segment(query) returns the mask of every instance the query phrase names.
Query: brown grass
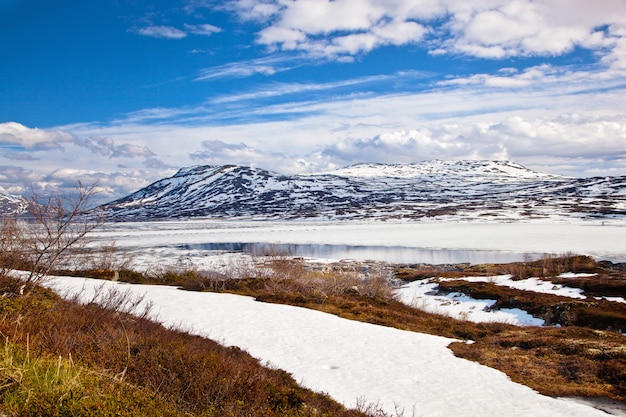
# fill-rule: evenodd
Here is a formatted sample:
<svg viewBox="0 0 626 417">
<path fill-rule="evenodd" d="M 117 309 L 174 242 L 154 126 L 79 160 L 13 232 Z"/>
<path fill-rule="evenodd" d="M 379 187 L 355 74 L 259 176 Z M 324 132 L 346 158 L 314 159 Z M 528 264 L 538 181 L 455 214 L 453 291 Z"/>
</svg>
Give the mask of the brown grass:
<svg viewBox="0 0 626 417">
<path fill-rule="evenodd" d="M 515 381 L 536 389 L 543 394 L 554 396 L 573 396 L 608 397 L 621 401 L 626 401 L 626 349 L 621 336 L 610 333 L 571 327 L 566 329 L 546 328 L 518 328 L 480 339 L 474 344 L 454 343 L 450 347 L 456 355 L 472 360 L 503 371 Z"/>
</svg>

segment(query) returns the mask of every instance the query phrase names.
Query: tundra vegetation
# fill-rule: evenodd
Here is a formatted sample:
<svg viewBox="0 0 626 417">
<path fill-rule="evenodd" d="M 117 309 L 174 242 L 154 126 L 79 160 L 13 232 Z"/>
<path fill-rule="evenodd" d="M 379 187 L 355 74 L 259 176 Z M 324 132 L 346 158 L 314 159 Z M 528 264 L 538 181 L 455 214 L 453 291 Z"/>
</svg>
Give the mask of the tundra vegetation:
<svg viewBox="0 0 626 417">
<path fill-rule="evenodd" d="M 187 290 L 225 292 L 254 296 L 258 301 L 296 305 L 335 314 L 344 318 L 460 339 L 449 346 L 456 355 L 499 369 L 515 380 L 549 396 L 606 397 L 626 403 L 626 352 L 622 330 L 626 328 L 626 305 L 595 298 L 591 296 L 626 296 L 626 272 L 615 265 L 581 256 L 569 255 L 503 265 L 413 265 L 394 268 L 391 276 L 382 270 L 364 275 L 342 265 L 324 269 L 314 268 L 302 260 L 276 253 L 259 256 L 254 267 L 233 265 L 232 271 L 221 272 L 199 271 L 188 265 L 177 270 L 134 271 L 130 260 L 119 261 L 113 245 L 95 252 L 86 244 L 89 231 L 99 224 L 99 218 L 83 214 L 94 189 L 79 188 L 78 198 L 54 198 L 34 207 L 30 222 L 11 218 L 3 219 L 0 255 L 0 415 L 17 416 L 56 415 L 247 416 L 345 416 L 382 415 L 375 405 L 363 404 L 351 411 L 324 395 L 301 388 L 285 371 L 267 368 L 241 350 L 162 326 L 149 319 L 149 310 L 138 308 L 142 301 L 117 292 L 108 293 L 106 305 L 61 298 L 39 285 L 47 274 L 75 275 L 129 282 L 173 285 Z M 519 327 L 504 323 L 474 323 L 428 313 L 401 303 L 394 298 L 394 283 L 423 279 L 456 278 L 439 282 L 441 291 L 461 291 L 475 298 L 497 299 L 496 307 L 521 307 L 552 324 L 544 327 Z M 530 277 L 549 277 L 551 281 L 564 272 L 576 272 L 596 275 L 567 278 L 567 285 L 581 287 L 590 298 L 578 300 L 517 290 L 488 283 L 464 281 L 463 276 L 510 274 L 519 279 Z M 17 278 L 15 270 L 27 271 Z"/>
</svg>

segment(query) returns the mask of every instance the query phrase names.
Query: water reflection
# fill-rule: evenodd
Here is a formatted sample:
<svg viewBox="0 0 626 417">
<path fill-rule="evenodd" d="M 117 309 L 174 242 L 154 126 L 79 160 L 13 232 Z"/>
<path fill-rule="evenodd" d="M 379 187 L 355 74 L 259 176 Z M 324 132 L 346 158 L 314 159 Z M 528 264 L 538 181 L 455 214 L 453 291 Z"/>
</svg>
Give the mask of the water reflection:
<svg viewBox="0 0 626 417">
<path fill-rule="evenodd" d="M 266 255 L 270 254 L 295 256 L 299 257 L 336 260 L 345 259 L 363 261 L 372 260 L 403 264 L 421 263 L 438 264 L 469 263 L 473 264 L 490 263 L 503 263 L 524 261 L 529 256 L 537 260 L 537 255 L 501 251 L 467 250 L 435 249 L 405 247 L 336 245 L 324 244 L 274 244 L 258 242 L 228 242 L 221 243 L 185 244 L 177 247 L 183 250 L 201 250 L 219 253 L 227 252 L 236 253 L 245 253 L 253 255 Z"/>
</svg>

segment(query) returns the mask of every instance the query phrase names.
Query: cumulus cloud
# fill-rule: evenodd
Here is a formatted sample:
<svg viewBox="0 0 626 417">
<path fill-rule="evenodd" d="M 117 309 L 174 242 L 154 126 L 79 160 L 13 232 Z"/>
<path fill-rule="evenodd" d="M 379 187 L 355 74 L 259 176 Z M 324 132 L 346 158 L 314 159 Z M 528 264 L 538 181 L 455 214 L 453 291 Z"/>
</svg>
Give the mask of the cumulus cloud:
<svg viewBox="0 0 626 417">
<path fill-rule="evenodd" d="M 276 152 L 252 147 L 244 143 L 231 144 L 218 140 L 202 141 L 202 149 L 191 153 L 190 157 L 195 163 L 217 165 L 234 164 L 248 166 L 254 166 L 286 174 L 293 174 L 297 173 L 318 171 L 326 169 L 335 169 L 336 167 L 329 158 L 319 153 L 297 154 L 289 154 Z"/>
<path fill-rule="evenodd" d="M 427 31 L 425 27 L 414 20 L 415 16 L 424 14 L 416 12 L 427 9 L 400 2 L 384 2 L 377 0 L 337 0 L 333 1 L 303 0 L 291 2 L 252 2 L 247 0 L 236 3 L 237 9 L 242 17 L 250 19 L 262 19 L 267 22 L 268 17 L 273 18 L 273 23 L 260 31 L 258 38 L 258 42 L 271 48 L 304 51 L 312 55 L 338 58 L 345 55 L 354 55 L 368 52 L 377 47 L 385 45 L 402 45 L 422 40 Z"/>
<path fill-rule="evenodd" d="M 136 170 L 118 171 L 110 171 L 106 172 L 97 170 L 91 170 L 68 168 L 63 168 L 54 171 L 46 175 L 39 176 L 32 184 L 34 190 L 44 192 L 61 192 L 67 194 L 71 194 L 80 183 L 86 186 L 96 185 L 95 193 L 92 203 L 95 205 L 103 204 L 112 200 L 131 193 L 150 184 L 145 178 L 153 174 L 147 171 Z"/>
<path fill-rule="evenodd" d="M 364 53 L 385 45 L 403 45 L 418 43 L 435 54 L 462 54 L 484 58 L 499 58 L 519 56 L 559 55 L 580 47 L 602 52 L 610 63 L 621 69 L 624 65 L 625 46 L 623 41 L 626 24 L 626 3 L 620 0 L 600 0 L 592 2 L 584 0 L 495 0 L 476 2 L 456 0 L 237 0 L 230 5 L 242 19 L 257 20 L 263 27 L 258 34 L 257 42 L 270 48 L 286 51 L 301 51 L 313 56 L 337 59 Z"/>
<path fill-rule="evenodd" d="M 626 161 L 626 118 L 618 115 L 612 117 L 588 116 L 577 114 L 564 114 L 551 119 L 527 119 L 517 116 L 511 116 L 497 122 L 485 123 L 478 122 L 448 123 L 406 131 L 391 132 L 364 139 L 348 139 L 325 147 L 322 156 L 341 164 L 369 161 L 389 163 L 400 162 L 406 163 L 431 159 L 507 159 L 520 162 L 529 161 L 558 161 L 551 168 L 554 173 L 555 166 L 570 161 L 586 162 L 613 161 L 617 167 L 619 161 Z"/>
<path fill-rule="evenodd" d="M 613 25 L 623 26 L 626 22 L 623 17 L 626 12 L 626 4 L 613 0 L 602 0 L 592 3 L 580 0 L 568 1 L 515 0 L 474 3 L 470 6 L 454 1 L 449 2 L 450 18 L 447 25 L 451 36 L 443 42 L 437 52 L 458 52 L 484 58 L 501 58 L 511 56 L 558 55 L 568 52 L 577 47 L 596 49 L 615 47 L 617 38 L 603 28 Z"/>
<path fill-rule="evenodd" d="M 49 129 L 29 128 L 19 123 L 13 122 L 0 123 L 0 146 L 8 146 L 17 147 L 22 149 L 35 150 L 40 150 L 63 149 L 63 143 L 67 143 L 72 142 L 76 139 L 74 135 L 68 132 L 58 129 Z"/>
<path fill-rule="evenodd" d="M 33 183 L 40 180 L 42 176 L 34 171 L 23 167 L 11 166 L 0 166 L 0 192 L 7 194 L 22 195 L 26 194 L 30 190 Z"/>
<path fill-rule="evenodd" d="M 161 160 L 156 158 L 149 158 L 144 161 L 144 166 L 147 168 L 159 170 L 173 169 L 176 167 L 171 167 L 173 166 L 167 164 Z"/>
</svg>

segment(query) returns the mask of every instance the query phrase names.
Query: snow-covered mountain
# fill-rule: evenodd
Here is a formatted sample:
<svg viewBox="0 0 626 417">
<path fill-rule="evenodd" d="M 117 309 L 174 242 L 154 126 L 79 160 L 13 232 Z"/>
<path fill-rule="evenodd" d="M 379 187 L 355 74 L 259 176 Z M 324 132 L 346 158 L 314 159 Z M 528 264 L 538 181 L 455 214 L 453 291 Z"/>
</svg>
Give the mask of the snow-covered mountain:
<svg viewBox="0 0 626 417">
<path fill-rule="evenodd" d="M 421 218 L 514 219 L 557 217 L 595 218 L 626 216 L 626 177 L 569 178 L 536 172 L 509 161 L 436 161 L 413 164 L 394 165 L 376 164 L 360 164 L 325 173 L 293 175 L 289 176 L 256 168 L 232 165 L 218 166 L 197 166 L 180 169 L 174 176 L 160 180 L 128 196 L 100 207 L 108 216 L 117 220 L 139 220 L 194 217 L 279 219 L 417 219 Z"/>
<path fill-rule="evenodd" d="M 15 215 L 23 214 L 28 210 L 29 202 L 24 197 L 13 195 L 0 193 L 0 216 Z"/>
</svg>

